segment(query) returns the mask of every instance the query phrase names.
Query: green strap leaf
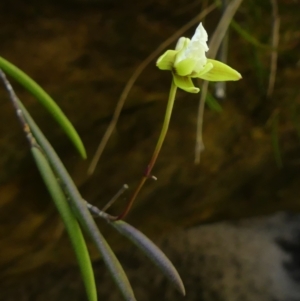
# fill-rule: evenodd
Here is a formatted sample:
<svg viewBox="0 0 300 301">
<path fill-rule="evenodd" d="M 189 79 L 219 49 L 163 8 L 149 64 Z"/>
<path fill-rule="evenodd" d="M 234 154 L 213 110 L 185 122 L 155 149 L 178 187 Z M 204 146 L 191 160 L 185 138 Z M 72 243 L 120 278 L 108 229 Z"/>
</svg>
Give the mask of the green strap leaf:
<svg viewBox="0 0 300 301">
<path fill-rule="evenodd" d="M 208 106 L 210 109 L 215 111 L 219 113 L 221 113 L 223 111 L 222 107 L 218 101 L 219 100 L 215 99 L 211 93 L 207 92 L 206 98 L 205 101 Z"/>
<path fill-rule="evenodd" d="M 141 232 L 127 223 L 121 220 L 119 221 L 111 222 L 110 225 L 111 225 L 127 238 L 143 252 L 162 272 L 167 278 L 175 287 L 182 295 L 185 295 L 185 290 L 184 285 L 175 267 L 162 251 L 148 238 Z"/>
<path fill-rule="evenodd" d="M 39 100 L 52 115 L 60 125 L 65 132 L 73 143 L 79 152 L 81 156 L 85 159 L 87 157 L 85 148 L 78 134 L 75 129 L 71 123 L 59 107 L 51 97 L 32 79 L 21 70 L 17 67 L 6 60 L 0 56 L 0 68 L 12 77 L 18 82 L 34 96 Z"/>
<path fill-rule="evenodd" d="M 85 286 L 88 298 L 89 301 L 97 301 L 97 294 L 93 270 L 90 257 L 88 251 L 83 235 L 76 219 L 68 204 L 67 200 L 47 160 L 44 155 L 39 148 L 35 147 L 31 147 L 31 151 L 42 177 L 53 200 L 61 216 L 69 236 L 75 252 Z"/>
<path fill-rule="evenodd" d="M 134 301 L 136 300 L 131 286 L 127 277 L 120 263 L 103 236 L 99 230 L 87 207 L 85 202 L 79 192 L 77 188 L 63 164 L 50 144 L 20 101 L 19 100 L 19 105 L 21 108 L 24 116 L 34 136 L 45 153 L 51 166 L 55 173 L 59 178 L 67 194 L 78 219 L 83 228 L 84 228 L 95 244 L 103 259 L 111 275 L 126 301 Z"/>
</svg>

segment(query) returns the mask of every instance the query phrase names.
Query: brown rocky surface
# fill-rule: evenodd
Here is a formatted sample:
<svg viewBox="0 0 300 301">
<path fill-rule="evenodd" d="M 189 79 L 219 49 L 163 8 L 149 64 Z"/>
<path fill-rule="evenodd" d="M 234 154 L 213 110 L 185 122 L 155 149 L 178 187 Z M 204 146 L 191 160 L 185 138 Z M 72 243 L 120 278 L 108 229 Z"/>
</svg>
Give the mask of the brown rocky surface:
<svg viewBox="0 0 300 301">
<path fill-rule="evenodd" d="M 160 130 L 169 90 L 170 74 L 158 70 L 154 63 L 149 65 L 138 80 L 129 96 L 119 122 L 91 179 L 87 177 L 86 172 L 91 158 L 108 124 L 120 94 L 129 77 L 142 60 L 162 42 L 201 10 L 201 1 L 188 8 L 183 1 L 144 1 L 139 3 L 114 1 L 34 2 L 30 4 L 15 0 L 0 2 L 0 17 L 1 55 L 25 71 L 50 93 L 76 127 L 87 149 L 89 160 L 82 161 L 64 134 L 41 105 L 12 80 L 17 92 L 60 155 L 85 198 L 101 208 L 125 182 L 133 189 L 148 162 Z M 272 99 L 265 98 L 268 79 L 270 52 L 255 47 L 244 40 L 235 31 L 230 32 L 229 64 L 242 73 L 244 80 L 228 84 L 228 96 L 222 103 L 223 113 L 206 110 L 204 124 L 204 141 L 206 149 L 202 156 L 200 165 L 194 165 L 195 128 L 197 120 L 198 96 L 180 92 L 177 97 L 169 131 L 154 172 L 158 182 L 147 182 L 127 220 L 154 239 L 161 233 L 205 222 L 266 214 L 282 210 L 299 210 L 299 189 L 300 185 L 299 162 L 300 147 L 299 132 L 299 84 L 300 76 L 298 50 L 300 33 L 296 23 L 299 1 L 283 1 L 278 2 L 281 20 L 279 61 L 275 90 Z M 27 144 L 4 89 L 0 89 L 0 230 L 0 262 L 1 278 L 29 271 L 49 263 L 62 267 L 74 262 L 68 241 L 59 218 L 35 167 Z M 270 42 L 271 14 L 269 1 L 259 4 L 243 3 L 235 20 L 264 44 Z M 275 111 L 279 113 L 278 135 L 283 166 L 278 168 L 275 161 L 272 143 L 272 119 Z M 207 21 L 208 32 L 212 33 L 220 13 L 215 11 Z M 119 212 L 126 202 L 119 201 L 112 211 Z M 111 239 L 116 247 L 121 245 L 114 235 Z"/>
</svg>

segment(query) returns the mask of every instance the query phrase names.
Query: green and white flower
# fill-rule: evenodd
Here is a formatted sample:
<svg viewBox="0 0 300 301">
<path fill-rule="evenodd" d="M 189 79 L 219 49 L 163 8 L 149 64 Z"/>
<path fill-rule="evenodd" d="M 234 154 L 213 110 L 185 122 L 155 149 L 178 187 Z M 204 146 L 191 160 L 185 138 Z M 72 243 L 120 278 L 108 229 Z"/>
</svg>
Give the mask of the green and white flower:
<svg viewBox="0 0 300 301">
<path fill-rule="evenodd" d="M 208 35 L 201 22 L 196 30 L 194 35 L 191 40 L 189 38 L 181 37 L 178 41 L 175 50 L 167 50 L 163 55 L 159 57 L 156 63 L 157 67 L 162 70 L 168 70 L 172 72 L 175 85 L 180 88 L 190 93 L 197 93 L 201 90 L 195 87 L 191 78 L 199 78 L 210 81 L 235 81 L 242 78 L 240 73 L 222 62 L 206 58 L 206 53 L 209 49 L 207 43 Z"/>
</svg>

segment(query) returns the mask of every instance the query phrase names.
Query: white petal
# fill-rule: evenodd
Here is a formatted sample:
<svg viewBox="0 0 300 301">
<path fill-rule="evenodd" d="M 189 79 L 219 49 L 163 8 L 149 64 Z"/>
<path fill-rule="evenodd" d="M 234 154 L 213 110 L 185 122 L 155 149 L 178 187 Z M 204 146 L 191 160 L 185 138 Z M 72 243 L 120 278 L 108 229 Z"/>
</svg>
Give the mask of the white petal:
<svg viewBox="0 0 300 301">
<path fill-rule="evenodd" d="M 195 66 L 194 72 L 197 73 L 201 71 L 206 64 L 207 61 L 205 53 L 209 50 L 207 43 L 208 37 L 207 33 L 202 24 L 203 23 L 200 23 L 196 30 L 194 35 L 191 40 L 185 53 L 186 57 L 190 57 L 195 59 L 198 62 Z"/>
<path fill-rule="evenodd" d="M 205 51 L 206 51 L 210 50 L 209 49 L 207 45 L 208 35 L 201 22 L 198 27 L 197 27 L 194 35 L 191 40 L 192 45 L 194 43 L 196 44 L 194 45 L 200 46 L 200 44 Z"/>
<path fill-rule="evenodd" d="M 203 69 L 207 62 L 207 59 L 205 53 L 209 49 L 207 45 L 208 35 L 201 22 L 196 30 L 194 35 L 191 40 L 184 38 L 179 39 L 176 50 L 180 50 L 176 58 L 175 64 L 187 59 L 191 59 L 195 60 L 193 72 L 195 74 L 199 73 Z M 181 50 L 178 49 L 181 48 Z"/>
</svg>

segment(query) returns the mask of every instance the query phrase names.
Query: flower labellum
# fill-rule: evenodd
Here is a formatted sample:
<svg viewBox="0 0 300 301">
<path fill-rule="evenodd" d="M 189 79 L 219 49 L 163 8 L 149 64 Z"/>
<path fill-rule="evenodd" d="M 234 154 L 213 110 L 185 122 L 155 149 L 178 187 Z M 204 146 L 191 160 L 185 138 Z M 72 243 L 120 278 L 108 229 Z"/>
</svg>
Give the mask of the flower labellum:
<svg viewBox="0 0 300 301">
<path fill-rule="evenodd" d="M 201 90 L 194 86 L 191 78 L 199 78 L 210 81 L 234 81 L 242 78 L 238 72 L 222 62 L 210 59 L 207 58 L 205 53 L 209 50 L 207 43 L 208 37 L 207 33 L 201 22 L 196 30 L 194 35 L 191 40 L 189 38 L 181 37 L 178 41 L 175 50 L 168 50 L 162 55 L 158 59 L 156 63 L 157 67 L 162 70 L 168 70 L 172 72 L 175 85 L 180 88 L 190 93 L 197 93 Z"/>
</svg>

